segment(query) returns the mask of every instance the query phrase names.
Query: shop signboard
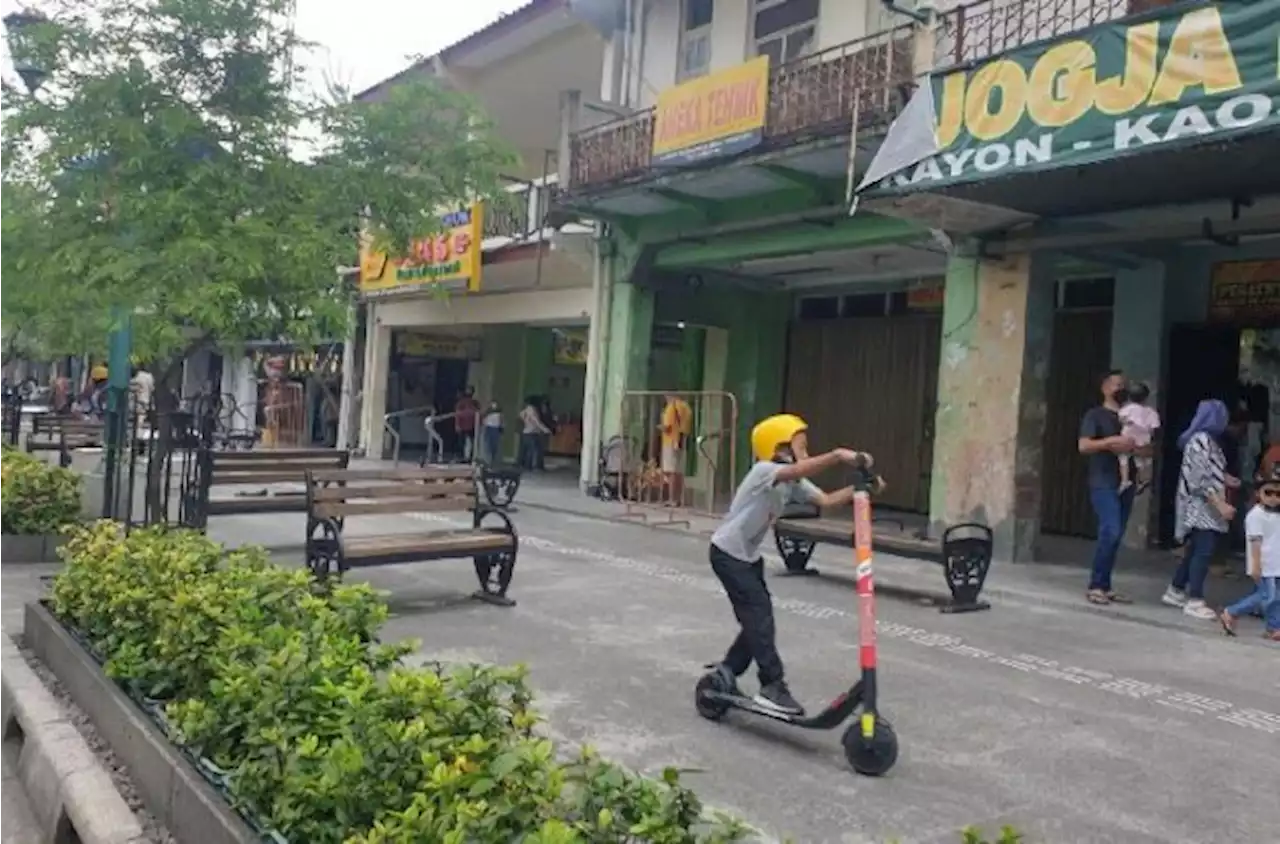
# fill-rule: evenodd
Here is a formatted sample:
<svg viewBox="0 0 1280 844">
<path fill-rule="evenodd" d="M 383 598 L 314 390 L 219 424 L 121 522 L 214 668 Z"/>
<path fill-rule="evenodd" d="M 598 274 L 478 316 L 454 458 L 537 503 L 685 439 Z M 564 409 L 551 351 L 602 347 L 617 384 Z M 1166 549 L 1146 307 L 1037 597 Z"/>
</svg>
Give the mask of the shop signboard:
<svg viewBox="0 0 1280 844">
<path fill-rule="evenodd" d="M 440 358 L 476 361 L 481 359 L 481 341 L 475 338 L 441 336 L 409 331 L 395 333 L 395 347 L 397 353 L 403 357 L 440 359 Z"/>
<path fill-rule="evenodd" d="M 483 205 L 475 202 L 471 207 L 444 216 L 439 232 L 413 241 L 407 257 L 393 259 L 384 253 L 373 250 L 367 243 L 362 245 L 358 286 L 360 294 L 372 297 L 437 287 L 474 292 L 480 290 Z"/>
<path fill-rule="evenodd" d="M 867 195 L 907 193 L 1026 172 L 1083 165 L 1160 148 L 1218 141 L 1280 126 L 1280 77 L 1277 69 L 1280 17 L 1275 0 L 1227 0 L 1211 4 L 1176 4 L 1142 16 L 1097 26 L 1009 51 L 998 57 L 931 76 L 895 121 L 858 189 Z"/>
<path fill-rule="evenodd" d="M 586 331 L 576 330 L 555 329 L 553 333 L 553 363 L 559 365 L 585 365 L 587 361 L 588 347 L 588 336 Z"/>
<path fill-rule="evenodd" d="M 1211 277 L 1209 315 L 1214 321 L 1255 323 L 1280 317 L 1280 259 L 1221 262 L 1213 267 Z"/>
<path fill-rule="evenodd" d="M 945 289 L 943 283 L 927 283 L 907 290 L 907 306 L 910 311 L 939 311 L 943 309 Z"/>
<path fill-rule="evenodd" d="M 742 152 L 761 143 L 768 104 L 769 61 L 767 56 L 760 56 L 742 64 L 691 80 L 663 91 L 659 96 L 655 112 L 651 161 L 652 165 L 675 167 Z"/>
</svg>

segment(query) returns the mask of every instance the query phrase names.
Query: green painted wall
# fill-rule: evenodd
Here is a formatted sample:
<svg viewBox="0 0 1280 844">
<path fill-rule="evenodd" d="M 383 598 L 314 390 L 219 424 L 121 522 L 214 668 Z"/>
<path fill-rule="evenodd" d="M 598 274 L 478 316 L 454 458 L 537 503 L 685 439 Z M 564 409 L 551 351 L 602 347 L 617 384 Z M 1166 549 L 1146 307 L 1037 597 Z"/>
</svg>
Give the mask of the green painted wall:
<svg viewBox="0 0 1280 844">
<path fill-rule="evenodd" d="M 649 377 L 649 358 L 652 334 L 654 309 L 654 296 L 652 291 L 622 281 L 614 286 L 609 317 L 609 334 L 605 352 L 601 412 L 601 438 L 604 442 L 621 431 L 621 414 L 623 397 L 629 391 L 647 389 Z M 630 435 L 643 439 L 643 432 L 630 432 Z"/>
<path fill-rule="evenodd" d="M 522 397 L 526 327 L 519 325 L 509 324 L 491 326 L 486 329 L 485 344 L 485 354 L 493 359 L 491 396 L 499 402 L 503 412 L 505 429 L 503 434 L 502 451 L 505 460 L 514 460 L 518 437 L 518 414 L 522 407 Z"/>
</svg>

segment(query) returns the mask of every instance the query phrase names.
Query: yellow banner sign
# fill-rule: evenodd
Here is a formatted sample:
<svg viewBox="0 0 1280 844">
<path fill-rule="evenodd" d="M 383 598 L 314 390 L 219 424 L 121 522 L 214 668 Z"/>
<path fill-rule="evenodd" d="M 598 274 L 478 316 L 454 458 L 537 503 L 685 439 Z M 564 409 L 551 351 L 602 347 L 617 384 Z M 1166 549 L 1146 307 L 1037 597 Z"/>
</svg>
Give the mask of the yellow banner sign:
<svg viewBox="0 0 1280 844">
<path fill-rule="evenodd" d="M 1214 265 L 1212 271 L 1209 313 L 1212 319 L 1226 321 L 1272 319 L 1280 315 L 1280 260 L 1228 261 Z"/>
<path fill-rule="evenodd" d="M 762 140 L 768 101 L 768 56 L 760 56 L 738 66 L 691 80 L 662 92 L 658 97 L 653 134 L 652 163 L 656 165 L 683 165 L 712 157 L 736 154 L 756 145 Z"/>
<path fill-rule="evenodd" d="M 443 217 L 441 232 L 414 241 L 407 257 L 395 260 L 362 244 L 358 290 L 367 297 L 404 292 L 435 285 L 474 292 L 480 289 L 483 207 L 479 202 L 468 208 Z"/>
</svg>

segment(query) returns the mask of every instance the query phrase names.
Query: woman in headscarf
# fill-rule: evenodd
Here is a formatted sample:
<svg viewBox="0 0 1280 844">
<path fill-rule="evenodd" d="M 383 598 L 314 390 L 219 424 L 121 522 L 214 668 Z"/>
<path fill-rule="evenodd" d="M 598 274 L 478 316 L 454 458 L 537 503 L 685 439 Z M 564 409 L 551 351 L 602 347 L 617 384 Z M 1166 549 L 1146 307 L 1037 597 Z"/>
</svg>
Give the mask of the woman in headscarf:
<svg viewBox="0 0 1280 844">
<path fill-rule="evenodd" d="M 1229 421 L 1228 409 L 1221 400 L 1200 401 L 1193 419 L 1177 440 L 1182 456 L 1175 506 L 1175 539 L 1185 544 L 1183 558 L 1162 598 L 1165 604 L 1181 608 L 1190 617 L 1213 620 L 1217 615 L 1204 602 L 1204 583 L 1220 536 L 1227 533 L 1236 510 L 1227 502 L 1227 489 L 1239 487 L 1239 481 L 1226 471 L 1227 461 L 1221 442 Z"/>
</svg>

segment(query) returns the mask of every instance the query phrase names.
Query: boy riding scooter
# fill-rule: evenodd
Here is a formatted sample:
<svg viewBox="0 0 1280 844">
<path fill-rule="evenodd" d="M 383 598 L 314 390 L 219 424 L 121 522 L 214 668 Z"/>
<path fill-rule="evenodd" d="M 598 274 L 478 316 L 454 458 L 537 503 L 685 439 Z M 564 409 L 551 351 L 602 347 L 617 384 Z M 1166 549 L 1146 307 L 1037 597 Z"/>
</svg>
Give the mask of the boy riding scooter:
<svg viewBox="0 0 1280 844">
<path fill-rule="evenodd" d="M 853 497 L 852 486 L 829 494 L 807 479 L 841 463 L 871 467 L 871 455 L 842 448 L 812 457 L 807 454 L 807 424 L 798 416 L 782 414 L 766 418 L 755 426 L 751 435 L 752 452 L 757 461 L 738 487 L 726 516 L 710 540 L 710 564 L 724 587 L 741 629 L 720 665 L 721 671 L 735 678 L 745 673 L 754 659 L 757 666 L 761 688 L 754 701 L 760 706 L 785 715 L 802 715 L 805 709 L 793 698 L 785 682 L 783 666 L 775 643 L 776 633 L 771 597 L 765 581 L 761 545 L 770 527 L 789 503 L 806 503 L 829 509 L 850 504 Z"/>
</svg>

